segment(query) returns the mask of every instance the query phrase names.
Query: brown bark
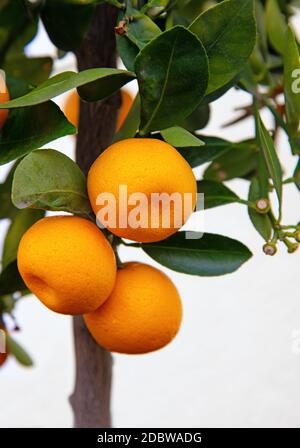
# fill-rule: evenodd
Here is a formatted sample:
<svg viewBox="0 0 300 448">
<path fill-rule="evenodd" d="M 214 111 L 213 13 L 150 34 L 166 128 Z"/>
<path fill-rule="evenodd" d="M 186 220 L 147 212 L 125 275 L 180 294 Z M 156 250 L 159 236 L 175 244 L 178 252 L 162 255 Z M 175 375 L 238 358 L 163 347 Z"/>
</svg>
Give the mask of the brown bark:
<svg viewBox="0 0 300 448">
<path fill-rule="evenodd" d="M 99 427 L 111 427 L 110 402 L 112 370 L 112 358 L 110 353 L 96 344 L 86 328 L 82 317 L 75 317 L 73 322 L 76 363 L 76 373 L 75 388 L 70 400 L 74 415 L 74 426 L 78 428 Z M 81 102 L 79 124 L 79 131 L 77 139 L 76 156 L 77 161 L 82 170 L 87 173 L 92 163 L 98 156 L 111 142 L 114 134 L 118 108 L 120 103 L 120 95 L 114 95 L 100 102 Z M 114 31 L 117 15 L 117 11 L 115 7 L 106 4 L 97 6 L 91 22 L 89 31 L 76 55 L 79 70 L 97 67 L 115 67 L 116 63 L 115 38 Z"/>
</svg>

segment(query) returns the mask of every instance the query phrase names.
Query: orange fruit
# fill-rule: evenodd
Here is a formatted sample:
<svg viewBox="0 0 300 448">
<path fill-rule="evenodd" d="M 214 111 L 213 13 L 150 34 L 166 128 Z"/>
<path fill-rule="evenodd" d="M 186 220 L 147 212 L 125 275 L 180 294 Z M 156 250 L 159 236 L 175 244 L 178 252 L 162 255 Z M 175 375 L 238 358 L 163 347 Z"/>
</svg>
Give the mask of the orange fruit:
<svg viewBox="0 0 300 448">
<path fill-rule="evenodd" d="M 90 169 L 88 176 L 88 188 L 89 198 L 93 209 L 99 221 L 113 233 L 121 237 L 140 242 L 151 242 L 163 240 L 177 231 L 187 220 L 195 207 L 197 190 L 196 179 L 190 166 L 177 150 L 170 145 L 160 140 L 145 138 L 136 138 L 123 140 L 112 145 L 99 156 Z M 98 200 L 107 192 L 116 202 L 115 220 L 113 213 L 107 213 L 108 202 Z M 166 201 L 152 200 L 152 196 L 156 198 L 161 194 L 165 195 Z M 126 196 L 129 203 L 125 205 L 124 187 L 126 191 Z M 173 194 L 177 202 L 168 201 Z M 142 192 L 142 199 L 135 201 L 136 194 L 140 197 Z M 141 208 L 139 214 L 137 207 Z"/>
<path fill-rule="evenodd" d="M 67 117 L 68 121 L 72 123 L 76 127 L 78 127 L 79 117 L 79 113 L 80 101 L 79 96 L 77 90 L 73 90 L 68 96 L 65 103 L 64 110 L 65 116 Z M 121 95 L 122 103 L 119 112 L 117 120 L 116 131 L 120 129 L 133 103 L 133 99 L 129 92 L 125 90 L 121 90 Z"/>
<path fill-rule="evenodd" d="M 80 103 L 79 96 L 77 92 L 77 90 L 73 90 L 68 96 L 65 103 L 64 110 L 65 115 L 70 123 L 74 125 L 76 127 L 78 126 L 79 118 L 79 109 Z"/>
<path fill-rule="evenodd" d="M 165 346 L 174 338 L 178 331 L 182 320 L 182 307 L 180 297 L 176 288 L 170 279 L 158 269 L 145 264 L 132 262 L 126 264 L 117 273 L 116 283 L 112 293 L 106 302 L 95 311 L 84 316 L 85 322 L 90 332 L 98 344 L 111 351 L 128 354 L 142 354 L 157 350 Z"/>
<path fill-rule="evenodd" d="M 26 285 L 40 300 L 46 306 L 53 311 L 64 314 L 77 315 L 87 313 L 99 307 L 109 296 L 114 286 L 116 275 L 116 264 L 114 252 L 101 231 L 91 222 L 82 218 L 71 216 L 56 216 L 42 219 L 33 225 L 24 235 L 21 240 L 18 251 L 18 265 L 19 271 Z"/>
<path fill-rule="evenodd" d="M 131 108 L 133 102 L 133 98 L 129 92 L 125 90 L 121 90 L 121 101 L 122 101 L 120 110 L 118 116 L 117 120 L 116 131 L 118 131 L 122 126 Z"/>
<path fill-rule="evenodd" d="M 0 74 L 0 104 L 1 104 L 10 100 L 10 96 L 6 85 L 4 80 Z M 8 109 L 0 109 L 0 129 L 2 129 L 8 117 L 9 111 Z"/>
</svg>

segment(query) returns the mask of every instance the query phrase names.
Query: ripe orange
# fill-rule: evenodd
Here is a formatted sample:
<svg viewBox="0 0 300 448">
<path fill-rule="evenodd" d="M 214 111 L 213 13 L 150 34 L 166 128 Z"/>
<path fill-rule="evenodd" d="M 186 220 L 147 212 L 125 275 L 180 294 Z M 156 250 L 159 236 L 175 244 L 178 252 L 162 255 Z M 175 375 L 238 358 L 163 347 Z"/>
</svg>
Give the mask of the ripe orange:
<svg viewBox="0 0 300 448">
<path fill-rule="evenodd" d="M 116 131 L 118 131 L 122 126 L 131 108 L 133 101 L 133 99 L 130 93 L 126 90 L 121 90 L 121 99 L 122 101 L 120 110 L 118 116 L 117 120 Z"/>
<path fill-rule="evenodd" d="M 79 118 L 79 104 L 80 106 L 79 96 L 77 92 L 77 90 L 73 90 L 68 96 L 65 103 L 64 110 L 65 116 L 67 117 L 68 121 L 76 127 L 78 126 Z"/>
<path fill-rule="evenodd" d="M 116 275 L 116 263 L 113 250 L 101 231 L 91 222 L 82 218 L 71 216 L 58 216 L 44 218 L 33 225 L 25 234 L 20 243 L 18 253 L 18 266 L 21 276 L 28 287 L 41 301 L 45 305 L 53 311 L 64 314 L 77 315 L 87 313 L 96 309 L 107 299 L 114 286 Z"/>
<path fill-rule="evenodd" d="M 163 240 L 177 231 L 186 221 L 195 207 L 197 187 L 195 177 L 191 168 L 182 156 L 170 145 L 160 140 L 135 138 L 120 141 L 112 145 L 101 154 L 91 167 L 88 176 L 88 189 L 89 197 L 92 207 L 100 222 L 104 225 L 113 233 L 121 237 L 140 242 L 150 242 Z M 99 194 L 109 193 L 116 201 L 116 222 L 112 219 L 113 213 L 107 213 L 107 202 L 99 202 Z M 166 200 L 154 203 L 150 200 L 154 194 L 166 194 Z M 134 201 L 124 207 L 124 194 L 120 192 L 120 186 L 127 188 L 127 198 Z M 142 200 L 132 200 L 137 193 L 145 195 Z M 171 195 L 175 195 L 177 199 L 177 207 L 173 201 L 168 201 Z M 140 213 L 137 213 L 137 206 L 140 206 Z M 179 223 L 177 212 L 179 204 Z"/>
<path fill-rule="evenodd" d="M 3 79 L 0 74 L 0 103 L 2 103 L 6 102 L 10 100 L 10 96 L 6 85 Z M 0 109 L 0 129 L 2 129 L 8 117 L 9 110 L 7 109 Z"/>
<path fill-rule="evenodd" d="M 98 344 L 111 351 L 128 354 L 142 354 L 157 350 L 165 346 L 174 338 L 178 331 L 182 320 L 182 307 L 180 297 L 176 288 L 169 278 L 156 268 L 140 263 L 128 263 L 117 272 L 117 280 L 112 293 L 106 302 L 95 311 L 84 316 L 87 327 Z"/>
<path fill-rule="evenodd" d="M 79 117 L 79 104 L 80 106 L 79 96 L 76 89 L 69 94 L 66 101 L 64 108 L 64 112 L 69 122 L 71 122 L 74 126 L 78 127 Z M 116 131 L 120 129 L 133 103 L 133 99 L 129 92 L 125 90 L 121 90 L 121 95 L 122 103 L 119 112 L 117 120 Z"/>
</svg>

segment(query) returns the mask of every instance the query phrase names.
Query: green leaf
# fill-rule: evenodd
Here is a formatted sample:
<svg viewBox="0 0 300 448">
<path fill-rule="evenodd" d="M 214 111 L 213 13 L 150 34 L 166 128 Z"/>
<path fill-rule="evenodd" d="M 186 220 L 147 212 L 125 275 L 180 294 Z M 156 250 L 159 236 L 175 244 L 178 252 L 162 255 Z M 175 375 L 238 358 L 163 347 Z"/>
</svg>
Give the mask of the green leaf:
<svg viewBox="0 0 300 448">
<path fill-rule="evenodd" d="M 231 80 L 240 71 L 251 54 L 256 41 L 256 27 L 254 15 L 254 4 L 253 0 L 226 0 L 208 9 L 198 16 L 190 26 L 189 29 L 199 37 L 205 47 L 209 59 L 210 73 L 210 78 L 207 93 L 208 94 L 223 86 Z"/>
<path fill-rule="evenodd" d="M 216 207 L 240 201 L 240 199 L 235 193 L 222 183 L 213 181 L 206 180 L 202 180 L 197 182 L 197 189 L 198 193 L 204 193 L 204 205 L 205 209 L 213 208 Z"/>
<path fill-rule="evenodd" d="M 11 194 L 12 184 L 14 172 L 16 168 L 16 164 L 15 164 L 10 171 L 4 182 L 0 185 L 0 219 L 11 219 L 17 214 L 18 210 L 13 205 L 11 199 Z"/>
<path fill-rule="evenodd" d="M 63 136 L 76 133 L 76 128 L 68 122 L 64 115 L 56 104 L 49 101 L 49 102 L 28 108 L 17 109 L 10 111 L 8 119 L 0 135 L 0 166 L 11 161 L 22 157 L 35 149 Z"/>
<path fill-rule="evenodd" d="M 274 184 L 280 206 L 281 206 L 282 196 L 282 170 L 281 166 L 274 144 L 273 140 L 270 134 L 266 128 L 260 117 L 259 112 L 256 113 L 257 131 L 258 137 L 260 142 L 261 148 L 269 174 Z"/>
<path fill-rule="evenodd" d="M 4 295 L 11 294 L 22 291 L 27 290 L 27 288 L 22 279 L 18 271 L 17 263 L 16 261 L 9 264 L 0 274 L 0 295 Z"/>
<path fill-rule="evenodd" d="M 34 36 L 36 32 L 37 22 L 37 6 L 21 0 L 7 1 L 0 1 L 0 63 L 1 67 L 5 58 L 8 53 L 22 52 L 23 48 Z"/>
<path fill-rule="evenodd" d="M 217 100 L 221 97 L 226 93 L 238 83 L 240 77 L 240 73 L 237 75 L 232 79 L 224 85 L 211 92 L 206 94 L 203 100 L 203 104 L 209 104 Z"/>
<path fill-rule="evenodd" d="M 90 205 L 87 194 L 86 179 L 79 167 L 69 158 L 60 152 L 50 149 L 45 149 L 32 152 L 20 162 L 15 172 L 12 190 L 12 197 L 14 205 L 20 209 L 27 208 L 33 208 L 56 211 L 64 211 L 79 215 L 89 215 L 91 211 Z"/>
<path fill-rule="evenodd" d="M 248 175 L 256 169 L 257 169 L 258 158 L 258 154 L 255 146 L 252 145 L 251 142 L 242 142 L 234 144 L 234 147 L 219 157 L 214 159 L 213 163 L 211 163 L 204 173 L 204 178 L 208 180 L 221 181 L 229 180 L 238 177 L 243 177 Z"/>
<path fill-rule="evenodd" d="M 300 114 L 300 58 L 298 46 L 294 33 L 291 27 L 288 27 L 286 38 L 286 45 L 284 55 L 284 85 L 286 110 L 288 130 L 292 137 L 296 137 L 299 126 Z"/>
<path fill-rule="evenodd" d="M 205 143 L 185 129 L 178 126 L 170 127 L 160 132 L 162 136 L 166 142 L 178 148 L 183 147 L 199 147 L 205 145 Z"/>
<path fill-rule="evenodd" d="M 208 104 L 201 104 L 187 117 L 181 122 L 177 124 L 189 131 L 195 131 L 201 129 L 203 129 L 208 124 L 210 116 L 210 108 Z"/>
<path fill-rule="evenodd" d="M 268 215 L 259 213 L 252 208 L 249 207 L 248 210 L 249 217 L 252 223 L 255 228 L 265 241 L 269 241 L 271 236 L 272 230 L 272 224 L 270 219 Z M 259 182 L 257 178 L 253 178 L 250 185 L 249 194 L 248 200 L 256 204 L 257 200 L 264 198 L 261 194 Z"/>
<path fill-rule="evenodd" d="M 218 276 L 234 272 L 245 262 L 251 257 L 251 253 L 248 248 L 238 241 L 232 239 L 224 236 L 206 233 L 199 239 L 185 239 L 185 232 L 180 232 L 171 237 L 158 243 L 142 244 L 143 250 L 157 262 L 175 271 L 193 275 L 204 276 Z"/>
<path fill-rule="evenodd" d="M 60 109 L 55 103 L 48 101 L 46 103 L 32 107 L 18 109 L 9 111 L 8 118 L 0 134 L 0 166 L 11 161 L 22 157 L 31 151 L 52 141 L 63 136 L 76 133 L 76 128 L 70 124 Z M 25 95 L 30 90 L 27 83 L 23 81 L 8 77 L 7 81 L 10 94 L 13 99 L 21 95 Z"/>
<path fill-rule="evenodd" d="M 139 48 L 134 44 L 130 41 L 126 35 L 117 35 L 116 37 L 118 54 L 122 60 L 123 63 L 127 70 L 134 72 L 135 68 L 135 60 L 139 52 Z"/>
<path fill-rule="evenodd" d="M 13 355 L 20 364 L 26 367 L 30 367 L 33 366 L 33 361 L 29 354 L 26 352 L 24 348 L 22 348 L 20 344 L 8 334 L 6 336 L 6 343 L 8 351 Z"/>
<path fill-rule="evenodd" d="M 20 78 L 27 81 L 29 84 L 37 85 L 43 82 L 48 79 L 52 70 L 52 59 L 49 57 L 43 57 L 29 58 L 23 55 L 20 55 L 12 57 L 6 59 L 3 68 L 6 74 L 8 74 L 17 79 Z"/>
<path fill-rule="evenodd" d="M 41 12 L 41 17 L 46 30 L 51 40 L 55 46 L 64 51 L 74 51 L 79 47 L 86 33 L 94 10 L 94 6 L 86 2 L 79 2 L 82 4 L 77 4 L 73 2 L 69 4 L 61 1 L 51 1 L 47 0 Z"/>
<path fill-rule="evenodd" d="M 267 0 L 266 11 L 266 22 L 267 32 L 268 38 L 273 48 L 279 53 L 284 55 L 285 51 L 285 40 L 287 25 L 284 17 L 279 7 L 277 0 Z"/>
<path fill-rule="evenodd" d="M 131 18 L 127 22 L 126 26 L 128 30 L 126 33 L 127 38 L 141 50 L 146 44 L 161 33 L 160 28 L 146 15 L 128 5 L 126 11 L 124 15 Z"/>
<path fill-rule="evenodd" d="M 127 115 L 125 120 L 122 126 L 119 130 L 115 135 L 113 141 L 114 142 L 116 142 L 125 139 L 131 138 L 135 136 L 138 130 L 140 122 L 140 98 L 139 94 L 138 94 L 135 99 L 129 112 Z"/>
<path fill-rule="evenodd" d="M 136 58 L 136 71 L 140 90 L 142 110 L 141 115 L 141 128 L 140 133 L 144 135 L 151 131 L 165 129 L 178 123 L 192 113 L 199 104 L 207 88 L 208 76 L 208 69 L 206 53 L 201 43 L 196 36 L 181 26 L 177 26 L 161 34 L 144 47 Z"/>
<path fill-rule="evenodd" d="M 44 216 L 44 212 L 40 210 L 25 209 L 25 210 L 18 211 L 9 228 L 5 239 L 2 257 L 2 269 L 5 269 L 10 263 L 14 262 L 17 258 L 17 254 L 19 243 L 23 235 L 35 222 L 39 220 Z"/>
<path fill-rule="evenodd" d="M 221 138 L 201 135 L 200 138 L 206 144 L 203 147 L 179 149 L 180 154 L 185 158 L 192 168 L 199 166 L 209 161 L 214 160 L 232 149 L 234 144 Z"/>
<path fill-rule="evenodd" d="M 6 103 L 0 104 L 0 109 L 6 108 L 10 109 L 15 108 L 31 106 L 43 103 L 69 90 L 77 88 L 81 98 L 87 101 L 97 101 L 109 96 L 135 77 L 133 73 L 123 70 L 104 68 L 96 68 L 82 71 L 79 73 L 69 71 L 61 73 L 49 79 L 22 97 L 14 99 Z"/>
</svg>

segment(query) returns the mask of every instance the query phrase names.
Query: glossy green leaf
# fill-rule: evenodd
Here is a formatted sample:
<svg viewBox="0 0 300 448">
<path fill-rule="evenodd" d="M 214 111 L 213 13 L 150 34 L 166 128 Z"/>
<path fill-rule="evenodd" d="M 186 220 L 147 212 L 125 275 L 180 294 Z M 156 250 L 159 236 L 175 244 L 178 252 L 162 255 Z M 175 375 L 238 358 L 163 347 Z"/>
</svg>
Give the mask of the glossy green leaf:
<svg viewBox="0 0 300 448">
<path fill-rule="evenodd" d="M 146 15 L 128 5 L 125 14 L 126 17 L 130 17 L 130 20 L 127 21 L 126 27 L 128 31 L 126 33 L 127 38 L 141 50 L 144 46 L 161 33 L 160 28 Z"/>
<path fill-rule="evenodd" d="M 45 81 L 49 78 L 52 68 L 52 59 L 49 57 L 43 57 L 29 58 L 23 55 L 19 55 L 17 56 L 11 57 L 5 60 L 3 67 L 6 73 L 17 79 L 20 78 L 24 80 L 33 85 L 37 85 Z"/>
<path fill-rule="evenodd" d="M 256 117 L 257 125 L 257 132 L 259 140 L 261 145 L 261 149 L 264 156 L 265 162 L 270 176 L 273 181 L 274 185 L 278 198 L 279 203 L 281 206 L 282 194 L 282 170 L 281 166 L 274 144 L 273 140 L 270 134 L 266 128 L 258 112 Z"/>
<path fill-rule="evenodd" d="M 19 210 L 12 222 L 8 230 L 4 243 L 2 258 L 2 269 L 5 269 L 10 263 L 14 262 L 17 258 L 17 254 L 19 243 L 23 235 L 33 224 L 44 216 L 44 212 L 40 210 L 24 209 L 26 210 Z"/>
<path fill-rule="evenodd" d="M 125 139 L 131 138 L 135 136 L 139 128 L 140 122 L 140 97 L 141 96 L 137 95 L 129 112 L 122 126 L 119 130 L 115 135 L 113 141 L 116 142 Z"/>
<path fill-rule="evenodd" d="M 16 165 L 14 165 L 7 176 L 5 180 L 1 185 L 0 183 L 0 219 L 11 219 L 17 214 L 18 210 L 12 203 L 11 198 L 11 192 L 14 172 L 16 167 Z"/>
<path fill-rule="evenodd" d="M 225 84 L 215 90 L 211 91 L 210 93 L 208 92 L 205 96 L 202 102 L 204 104 L 209 104 L 217 100 L 224 95 L 232 88 L 238 83 L 240 76 L 240 72 L 239 74 L 235 76 L 235 77 Z"/>
<path fill-rule="evenodd" d="M 194 131 L 202 129 L 208 124 L 210 117 L 210 106 L 207 104 L 200 104 L 192 113 L 181 122 L 177 124 L 189 131 Z"/>
<path fill-rule="evenodd" d="M 14 99 L 6 103 L 0 104 L 0 108 L 16 108 L 37 105 L 45 102 L 69 90 L 77 88 L 81 97 L 85 100 L 90 101 L 100 100 L 112 94 L 135 77 L 133 73 L 123 70 L 104 68 L 96 68 L 82 71 L 78 73 L 72 72 L 63 72 L 49 79 L 22 97 Z"/>
<path fill-rule="evenodd" d="M 9 117 L 0 135 L 0 165 L 2 165 L 24 156 L 33 150 L 63 136 L 76 133 L 76 128 L 68 122 L 61 110 L 55 103 L 49 101 L 45 103 L 32 107 L 13 110 L 9 111 Z"/>
<path fill-rule="evenodd" d="M 30 356 L 20 344 L 8 334 L 6 336 L 6 343 L 9 353 L 13 355 L 19 363 L 25 367 L 29 367 L 33 366 L 33 361 L 31 357 Z"/>
<path fill-rule="evenodd" d="M 205 143 L 185 129 L 178 126 L 173 126 L 175 127 L 168 128 L 160 132 L 165 141 L 171 145 L 178 148 L 185 147 L 199 147 L 204 145 Z"/>
<path fill-rule="evenodd" d="M 293 30 L 289 26 L 286 37 L 286 45 L 284 55 L 284 87 L 286 108 L 287 122 L 288 130 L 292 137 L 296 137 L 299 126 L 300 114 L 300 58 L 298 45 Z"/>
<path fill-rule="evenodd" d="M 214 159 L 213 163 L 211 163 L 204 173 L 204 178 L 208 180 L 221 181 L 229 180 L 238 177 L 243 177 L 248 175 L 252 172 L 257 169 L 258 159 L 258 155 L 255 147 L 252 147 L 251 143 L 241 143 L 243 142 L 235 144 L 234 148 L 228 151 L 219 157 Z"/>
<path fill-rule="evenodd" d="M 126 35 L 117 35 L 116 37 L 118 54 L 122 60 L 123 63 L 127 70 L 134 72 L 135 68 L 135 60 L 139 52 L 139 48 L 131 41 L 130 41 Z"/>
<path fill-rule="evenodd" d="M 256 41 L 256 27 L 254 15 L 254 4 L 253 0 L 226 0 L 208 9 L 198 16 L 190 26 L 189 29 L 199 37 L 205 47 L 209 59 L 210 77 L 207 93 L 210 93 L 225 85 L 241 70 L 252 52 Z"/>
<path fill-rule="evenodd" d="M 285 51 L 285 40 L 287 25 L 284 17 L 280 10 L 277 0 L 267 0 L 266 11 L 266 25 L 268 38 L 273 48 L 278 52 L 284 55 Z"/>
<path fill-rule="evenodd" d="M 251 257 L 251 253 L 248 248 L 238 241 L 232 239 L 224 236 L 206 233 L 199 239 L 185 239 L 185 232 L 180 232 L 165 240 L 155 243 L 143 244 L 142 247 L 145 252 L 157 262 L 175 271 L 193 275 L 204 276 L 218 276 L 234 272 L 245 262 Z"/>
<path fill-rule="evenodd" d="M 27 290 L 27 288 L 22 279 L 18 271 L 16 260 L 15 262 L 9 264 L 0 274 L 0 295 L 12 294 L 16 292 Z"/>
<path fill-rule="evenodd" d="M 209 136 L 205 136 L 201 135 L 200 138 L 205 144 L 205 146 L 195 148 L 191 148 L 179 149 L 180 154 L 188 161 L 192 168 L 199 166 L 209 161 L 212 161 L 231 150 L 234 144 L 226 140 L 216 137 Z"/>
<path fill-rule="evenodd" d="M 12 191 L 13 202 L 18 208 L 22 209 L 27 207 L 47 210 L 60 211 L 64 211 L 81 215 L 89 215 L 91 210 L 87 195 L 86 186 L 86 178 L 78 166 L 69 158 L 63 154 L 55 150 L 47 149 L 33 152 L 23 159 L 16 170 L 14 177 Z"/>
<path fill-rule="evenodd" d="M 79 215 L 89 215 L 91 212 L 90 204 L 87 195 L 86 179 L 78 165 L 65 155 L 57 151 L 50 149 L 34 151 L 22 160 L 15 171 L 12 190 L 12 197 L 14 205 L 20 209 L 27 208 L 32 208 L 56 211 L 64 211 Z"/>
<path fill-rule="evenodd" d="M 147 4 L 146 2 L 147 10 L 154 7 L 167 7 L 170 2 L 170 0 L 148 0 Z"/>
<path fill-rule="evenodd" d="M 258 197 L 255 199 L 268 198 L 269 198 L 270 188 L 269 175 L 268 171 L 262 151 L 261 150 L 258 156 L 258 164 L 257 171 L 258 185 L 259 189 L 257 192 Z"/>
<path fill-rule="evenodd" d="M 141 115 L 141 135 L 146 134 L 151 131 L 163 129 L 173 126 L 191 114 L 199 104 L 207 88 L 208 76 L 208 69 L 206 53 L 199 39 L 189 31 L 179 25 L 161 34 L 143 48 L 136 59 L 136 71 L 140 90 L 142 110 Z"/>
<path fill-rule="evenodd" d="M 76 128 L 70 124 L 60 109 L 55 103 L 48 101 L 46 103 L 31 107 L 25 108 L 20 108 L 9 111 L 8 119 L 3 128 L 0 134 L 0 166 L 14 160 L 19 159 L 33 150 L 63 136 L 76 133 Z M 11 77 L 7 77 L 8 87 L 13 100 L 19 96 L 26 95 L 30 90 L 27 83 L 21 80 L 17 80 Z"/>
<path fill-rule="evenodd" d="M 269 241 L 272 231 L 272 224 L 268 215 L 259 213 L 252 208 L 248 208 L 248 212 L 250 219 L 252 223 L 255 228 L 265 241 Z M 248 199 L 255 204 L 257 200 L 264 198 L 261 194 L 259 182 L 257 178 L 253 178 L 250 185 L 249 194 Z"/>
<path fill-rule="evenodd" d="M 4 60 L 8 53 L 13 54 L 22 52 L 24 46 L 32 39 L 36 32 L 37 22 L 37 13 L 38 9 L 36 5 L 22 0 L 4 1 L 0 1 L 0 65 L 2 66 Z"/>
<path fill-rule="evenodd" d="M 213 208 L 216 207 L 240 201 L 240 197 L 226 186 L 220 182 L 206 180 L 202 180 L 197 182 L 197 189 L 198 193 L 204 194 L 204 205 L 205 209 Z"/>
<path fill-rule="evenodd" d="M 41 13 L 41 17 L 46 30 L 51 40 L 55 46 L 64 51 L 74 51 L 79 47 L 86 33 L 94 10 L 94 6 L 90 4 L 84 4 L 68 3 L 60 1 L 52 1 L 46 0 Z"/>
</svg>

